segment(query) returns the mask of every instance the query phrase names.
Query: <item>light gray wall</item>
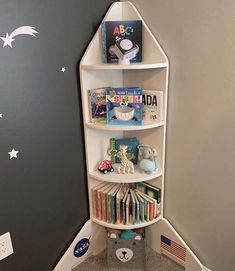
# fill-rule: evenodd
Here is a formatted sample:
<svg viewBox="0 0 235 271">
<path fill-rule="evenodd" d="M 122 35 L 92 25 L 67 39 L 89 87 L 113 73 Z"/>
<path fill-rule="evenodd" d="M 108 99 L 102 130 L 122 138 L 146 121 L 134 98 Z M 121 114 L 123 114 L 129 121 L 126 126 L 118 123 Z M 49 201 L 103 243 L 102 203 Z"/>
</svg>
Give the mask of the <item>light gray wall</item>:
<svg viewBox="0 0 235 271">
<path fill-rule="evenodd" d="M 234 247 L 235 239 L 235 217 L 234 213 L 235 199 L 235 175 L 234 171 L 235 155 L 235 46 L 235 0 L 176 0 L 131 0 L 140 12 L 169 57 L 170 63 L 169 101 L 167 139 L 165 215 L 171 222 L 203 263 L 214 271 L 233 271 L 235 267 Z"/>
</svg>

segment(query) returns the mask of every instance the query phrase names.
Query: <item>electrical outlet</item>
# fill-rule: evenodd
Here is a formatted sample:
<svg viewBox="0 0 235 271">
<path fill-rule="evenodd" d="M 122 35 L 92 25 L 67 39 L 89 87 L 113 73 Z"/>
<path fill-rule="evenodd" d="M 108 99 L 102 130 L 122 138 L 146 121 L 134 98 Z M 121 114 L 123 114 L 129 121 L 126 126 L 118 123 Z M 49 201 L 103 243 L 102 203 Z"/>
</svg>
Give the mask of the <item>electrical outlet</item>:
<svg viewBox="0 0 235 271">
<path fill-rule="evenodd" d="M 10 233 L 8 232 L 0 236 L 0 260 L 1 260 L 14 253 L 11 240 Z"/>
</svg>

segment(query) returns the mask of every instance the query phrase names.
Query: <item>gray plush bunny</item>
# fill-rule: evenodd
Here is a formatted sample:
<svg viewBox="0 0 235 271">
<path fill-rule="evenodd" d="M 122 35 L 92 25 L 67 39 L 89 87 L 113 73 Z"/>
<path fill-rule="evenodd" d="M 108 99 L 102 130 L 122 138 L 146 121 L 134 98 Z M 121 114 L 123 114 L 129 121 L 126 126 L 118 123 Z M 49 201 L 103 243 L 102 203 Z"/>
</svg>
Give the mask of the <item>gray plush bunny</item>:
<svg viewBox="0 0 235 271">
<path fill-rule="evenodd" d="M 138 146 L 139 151 L 138 154 L 138 163 L 141 171 L 146 172 L 144 173 L 150 174 L 157 169 L 156 158 L 157 154 L 157 150 L 154 148 L 150 147 L 142 144 Z"/>
</svg>

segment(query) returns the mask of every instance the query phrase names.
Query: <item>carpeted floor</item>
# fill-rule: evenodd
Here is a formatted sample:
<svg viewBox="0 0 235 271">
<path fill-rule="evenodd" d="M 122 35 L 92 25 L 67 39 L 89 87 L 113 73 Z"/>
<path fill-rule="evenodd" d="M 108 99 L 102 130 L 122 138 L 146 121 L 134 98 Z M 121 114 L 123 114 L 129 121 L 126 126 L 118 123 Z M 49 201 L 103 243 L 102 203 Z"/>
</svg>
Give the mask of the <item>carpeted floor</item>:
<svg viewBox="0 0 235 271">
<path fill-rule="evenodd" d="M 147 254 L 145 271 L 181 271 L 185 270 L 184 268 L 168 258 L 167 256 L 156 254 L 153 250 L 148 248 L 146 252 Z M 101 271 L 128 271 L 128 269 L 122 269 L 122 270 L 115 268 L 109 268 L 108 270 L 106 259 L 106 251 L 105 251 L 96 256 L 93 256 L 89 258 L 85 261 L 73 269 L 72 271 L 90 271 L 94 270 Z M 135 269 L 135 271 L 138 271 L 138 269 Z"/>
</svg>

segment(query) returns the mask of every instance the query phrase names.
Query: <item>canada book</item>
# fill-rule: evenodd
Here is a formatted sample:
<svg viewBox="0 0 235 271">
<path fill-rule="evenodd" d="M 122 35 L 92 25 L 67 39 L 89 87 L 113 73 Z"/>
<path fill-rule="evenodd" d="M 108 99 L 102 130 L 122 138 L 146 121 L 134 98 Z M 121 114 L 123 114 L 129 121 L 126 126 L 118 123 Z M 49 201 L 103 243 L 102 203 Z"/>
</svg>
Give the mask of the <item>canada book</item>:
<svg viewBox="0 0 235 271">
<path fill-rule="evenodd" d="M 106 122 L 106 102 L 105 89 L 107 88 L 99 88 L 95 89 L 88 90 L 89 102 L 90 119 L 92 123 L 95 123 L 99 122 L 104 123 Z"/>
<path fill-rule="evenodd" d="M 164 117 L 163 116 L 163 91 L 153 90 L 145 90 L 144 88 L 143 93 L 143 121 L 148 122 L 159 122 L 163 121 Z"/>
<path fill-rule="evenodd" d="M 142 20 L 128 20 L 126 21 L 104 21 L 101 27 L 103 51 L 103 59 L 105 63 L 116 63 L 121 60 L 126 61 L 127 59 L 130 63 L 141 62 L 142 60 Z"/>
<path fill-rule="evenodd" d="M 142 109 L 143 105 L 142 100 L 142 89 L 139 87 L 126 87 L 122 88 L 106 88 L 106 117 L 107 125 L 131 125 L 136 126 L 142 124 Z"/>
</svg>

